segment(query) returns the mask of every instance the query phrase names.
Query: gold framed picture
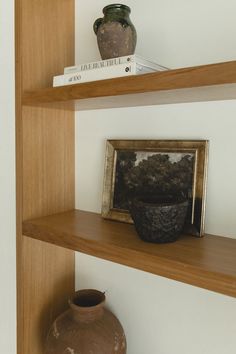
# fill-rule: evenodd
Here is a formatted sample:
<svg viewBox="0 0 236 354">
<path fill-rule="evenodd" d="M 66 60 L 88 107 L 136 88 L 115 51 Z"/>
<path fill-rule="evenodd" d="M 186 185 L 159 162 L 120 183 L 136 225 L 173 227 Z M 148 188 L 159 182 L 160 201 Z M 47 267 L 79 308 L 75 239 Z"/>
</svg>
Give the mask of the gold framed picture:
<svg viewBox="0 0 236 354">
<path fill-rule="evenodd" d="M 200 237 L 204 235 L 204 227 L 207 167 L 208 145 L 208 140 L 107 140 L 106 147 L 104 182 L 102 205 L 102 217 L 114 220 L 131 223 L 133 222 L 129 212 L 129 204 L 132 199 L 140 195 L 144 196 L 151 195 L 169 195 L 185 198 L 189 201 L 187 215 L 184 229 L 184 233 L 186 233 Z"/>
</svg>

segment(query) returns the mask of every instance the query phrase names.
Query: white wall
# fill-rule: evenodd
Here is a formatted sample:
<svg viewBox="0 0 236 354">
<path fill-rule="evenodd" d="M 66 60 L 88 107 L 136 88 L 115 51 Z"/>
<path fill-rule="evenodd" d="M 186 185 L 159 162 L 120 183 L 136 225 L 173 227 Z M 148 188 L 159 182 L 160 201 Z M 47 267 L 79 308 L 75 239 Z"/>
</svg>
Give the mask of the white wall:
<svg viewBox="0 0 236 354">
<path fill-rule="evenodd" d="M 0 282 L 1 286 L 0 291 L 0 353 L 11 354 L 16 353 L 16 297 L 15 274 L 16 265 L 15 264 L 15 135 L 14 88 L 14 0 L 5 1 L 1 0 L 0 3 L 0 71 L 1 85 L 0 106 L 0 162 L 1 166 L 0 173 Z"/>
<path fill-rule="evenodd" d="M 107 138 L 202 139 L 209 139 L 210 143 L 206 211 L 206 232 L 236 238 L 236 227 L 234 202 L 236 195 L 235 180 L 236 168 L 231 159 L 236 153 L 235 137 L 236 123 L 236 101 L 228 101 L 166 105 L 151 107 L 128 108 L 80 112 L 77 116 L 76 124 L 77 144 L 76 152 L 77 176 L 76 207 L 82 209 L 100 212 L 101 203 L 105 142 Z M 107 291 L 108 305 L 119 317 L 125 329 L 128 342 L 128 354 L 235 354 L 236 342 L 236 300 L 232 298 L 163 278 L 77 253 L 77 270 L 76 279 L 78 288 L 93 287 Z M 217 0 L 180 0 L 176 2 L 168 0 L 162 2 L 151 0 L 146 2 L 131 0 L 124 2 L 132 8 L 131 17 L 138 33 L 137 53 L 172 68 L 224 61 L 236 59 L 234 40 L 236 33 L 235 19 L 236 3 L 232 0 L 221 1 Z M 77 0 L 76 59 L 77 63 L 99 59 L 95 36 L 92 30 L 93 21 L 102 15 L 102 7 L 108 4 L 104 1 Z"/>
</svg>

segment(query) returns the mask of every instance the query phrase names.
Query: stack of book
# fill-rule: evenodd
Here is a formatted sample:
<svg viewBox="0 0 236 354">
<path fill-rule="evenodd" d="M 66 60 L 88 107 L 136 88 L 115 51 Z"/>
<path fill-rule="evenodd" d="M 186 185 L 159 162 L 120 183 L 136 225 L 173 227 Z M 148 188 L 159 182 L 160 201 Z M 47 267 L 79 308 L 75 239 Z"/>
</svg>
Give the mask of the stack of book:
<svg viewBox="0 0 236 354">
<path fill-rule="evenodd" d="M 134 54 L 134 55 L 127 56 L 115 58 L 77 65 L 64 68 L 64 75 L 54 76 L 53 79 L 53 87 L 73 84 L 107 79 L 118 77 L 143 74 L 158 71 L 163 71 L 169 69 L 165 67 Z"/>
</svg>

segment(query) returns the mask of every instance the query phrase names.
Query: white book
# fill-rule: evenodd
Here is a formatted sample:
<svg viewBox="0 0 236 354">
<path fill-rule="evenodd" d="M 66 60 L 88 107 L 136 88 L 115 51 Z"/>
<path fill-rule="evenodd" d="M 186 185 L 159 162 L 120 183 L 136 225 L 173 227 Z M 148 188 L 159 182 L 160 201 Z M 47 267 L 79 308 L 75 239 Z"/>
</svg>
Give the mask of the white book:
<svg viewBox="0 0 236 354">
<path fill-rule="evenodd" d="M 75 72 L 68 74 L 61 75 L 53 77 L 53 87 L 68 85 L 86 82 L 93 81 L 108 79 L 112 78 L 125 76 L 136 75 L 153 72 L 157 70 L 135 63 L 136 62 L 132 62 L 127 64 L 126 63 L 118 65 L 99 68 L 98 69 Z"/>
<path fill-rule="evenodd" d="M 84 71 L 113 66 L 123 64 L 131 63 L 135 62 L 138 64 L 152 68 L 158 71 L 162 71 L 167 70 L 169 69 L 165 67 L 158 64 L 154 62 L 143 58 L 136 54 L 132 55 L 114 58 L 93 62 L 87 63 L 83 63 L 78 65 L 67 67 L 64 68 L 64 74 L 74 73 L 75 72 Z"/>
</svg>

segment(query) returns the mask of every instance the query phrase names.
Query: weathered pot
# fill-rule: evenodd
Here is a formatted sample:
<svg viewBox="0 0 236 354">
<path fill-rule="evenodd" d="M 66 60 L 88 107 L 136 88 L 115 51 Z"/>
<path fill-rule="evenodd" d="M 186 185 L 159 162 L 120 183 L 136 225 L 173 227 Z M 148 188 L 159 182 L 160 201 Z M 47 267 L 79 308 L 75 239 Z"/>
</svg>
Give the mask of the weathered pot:
<svg viewBox="0 0 236 354">
<path fill-rule="evenodd" d="M 46 343 L 45 354 L 126 354 L 126 341 L 123 329 L 117 318 L 108 310 L 104 308 L 105 296 L 102 292 L 91 289 L 76 291 L 74 298 L 69 301 L 70 308 L 55 320 L 49 332 Z"/>
<path fill-rule="evenodd" d="M 134 199 L 130 204 L 130 213 L 134 222 L 135 229 L 142 240 L 155 243 L 164 243 L 176 241 L 180 235 L 185 223 L 188 206 L 188 200 L 181 200 L 171 197 L 162 196 L 162 197 L 155 196 L 157 197 Z"/>
<path fill-rule="evenodd" d="M 134 54 L 137 38 L 136 30 L 130 19 L 129 15 L 131 11 L 129 7 L 125 5 L 119 4 L 112 4 L 103 8 L 104 18 L 99 18 L 95 21 L 93 26 L 95 34 L 97 35 L 97 41 L 100 53 L 103 60 L 106 59 L 130 55 Z"/>
</svg>

